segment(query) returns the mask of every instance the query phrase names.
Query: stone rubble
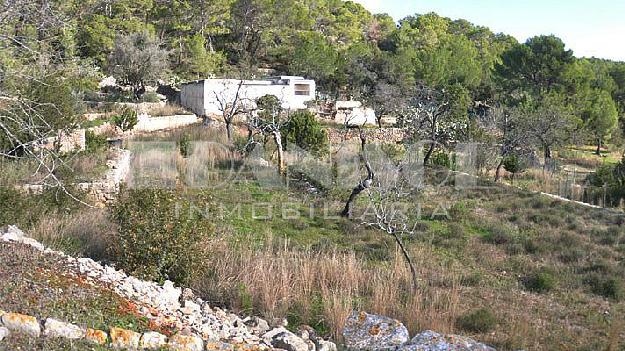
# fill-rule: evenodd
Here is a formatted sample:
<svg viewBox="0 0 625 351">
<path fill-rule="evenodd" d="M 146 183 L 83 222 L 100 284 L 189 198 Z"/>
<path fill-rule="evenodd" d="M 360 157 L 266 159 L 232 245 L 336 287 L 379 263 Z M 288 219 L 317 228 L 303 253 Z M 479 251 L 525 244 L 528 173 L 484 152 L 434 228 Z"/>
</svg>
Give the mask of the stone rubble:
<svg viewBox="0 0 625 351">
<path fill-rule="evenodd" d="M 305 335 L 306 339 L 291 332 L 286 329 L 286 320 L 281 320 L 276 328 L 272 329 L 267 321 L 257 317 L 249 317 L 243 318 L 224 309 L 212 306 L 200 298 L 195 297 L 191 290 L 178 288 L 170 280 L 161 285 L 154 282 L 140 280 L 110 266 L 106 266 L 87 258 L 73 258 L 61 252 L 48 249 L 36 241 L 25 236 L 23 232 L 14 226 L 9 226 L 7 230 L 0 233 L 1 240 L 29 245 L 42 252 L 61 256 L 67 261 L 67 265 L 72 268 L 88 283 L 98 286 L 105 286 L 117 294 L 135 303 L 137 307 L 137 312 L 149 320 L 151 325 L 182 332 L 168 339 L 168 345 L 178 350 L 202 350 L 204 342 L 215 349 L 232 349 L 236 346 L 256 350 L 267 350 L 278 348 L 293 351 L 335 351 L 337 347 L 334 343 Z M 45 324 L 45 336 L 75 337 L 79 335 L 95 343 L 107 345 L 109 335 L 113 346 L 120 348 L 132 349 L 144 345 L 162 345 L 166 338 L 155 333 L 146 333 L 142 335 L 134 332 L 112 327 L 108 335 L 103 331 L 88 329 L 84 330 L 70 324 L 48 319 Z M 13 315 L 8 313 L 1 317 L 8 329 L 31 334 L 36 337 L 41 333 L 39 324 L 33 316 L 30 324 L 17 326 L 4 321 L 7 315 Z"/>
<path fill-rule="evenodd" d="M 355 312 L 347 319 L 343 333 L 347 350 L 359 351 L 380 351 L 384 350 L 407 351 L 446 351 L 450 350 L 459 351 L 497 351 L 491 347 L 464 336 L 440 334 L 433 331 L 427 330 L 418 334 L 409 341 L 409 333 L 403 324 L 397 320 L 382 316 L 369 314 L 365 312 Z"/>
</svg>

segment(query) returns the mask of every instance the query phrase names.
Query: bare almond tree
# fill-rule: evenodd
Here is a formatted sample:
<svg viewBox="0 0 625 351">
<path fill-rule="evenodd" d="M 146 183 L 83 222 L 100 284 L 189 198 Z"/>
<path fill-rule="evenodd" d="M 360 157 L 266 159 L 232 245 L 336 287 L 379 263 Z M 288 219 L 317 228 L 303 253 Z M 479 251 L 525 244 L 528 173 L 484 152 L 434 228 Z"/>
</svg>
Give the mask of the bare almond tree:
<svg viewBox="0 0 625 351">
<path fill-rule="evenodd" d="M 221 89 L 213 91 L 214 96 L 218 109 L 221 113 L 226 129 L 228 141 L 232 141 L 232 125 L 236 116 L 246 111 L 246 104 L 247 100 L 243 95 L 242 89 L 244 82 L 242 78 L 237 84 L 235 94 L 229 94 L 229 87 L 226 81 L 222 82 L 223 87 Z"/>
<path fill-rule="evenodd" d="M 282 128 L 289 123 L 290 111 L 282 109 L 282 101 L 277 97 L 273 95 L 264 95 L 256 100 L 256 109 L 248 111 L 248 119 L 247 123 L 248 131 L 248 142 L 246 148 L 251 145 L 258 143 L 255 138 L 257 134 L 264 138 L 268 137 L 272 138 L 276 146 L 277 162 L 278 173 L 282 176 L 286 175 L 286 164 L 285 160 L 282 136 Z"/>
<path fill-rule="evenodd" d="M 379 152 L 368 152 L 365 134 L 361 131 L 360 135 L 361 143 L 361 149 L 360 158 L 367 172 L 367 176 L 354 187 L 340 215 L 351 219 L 355 200 L 361 193 L 366 192 L 368 199 L 368 205 L 366 213 L 359 217 L 361 224 L 378 229 L 394 238 L 402 253 L 411 272 L 413 288 L 417 289 L 417 272 L 408 250 L 403 240 L 404 237 L 416 235 L 418 216 L 418 211 L 410 211 L 415 202 L 410 199 L 419 189 L 413 175 L 419 174 L 419 169 L 414 168 L 422 166 L 411 163 L 414 157 L 408 157 L 397 164 Z"/>
</svg>

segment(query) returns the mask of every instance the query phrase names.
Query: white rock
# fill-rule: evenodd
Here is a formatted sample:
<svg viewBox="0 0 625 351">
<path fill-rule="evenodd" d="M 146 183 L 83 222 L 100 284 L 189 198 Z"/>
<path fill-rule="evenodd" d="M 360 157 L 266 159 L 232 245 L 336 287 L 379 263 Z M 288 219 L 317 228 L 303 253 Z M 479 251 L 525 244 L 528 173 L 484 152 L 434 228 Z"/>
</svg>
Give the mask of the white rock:
<svg viewBox="0 0 625 351">
<path fill-rule="evenodd" d="M 85 330 L 77 326 L 72 324 L 59 321 L 51 318 L 47 318 L 45 322 L 44 329 L 44 335 L 48 337 L 58 337 L 70 339 L 79 339 L 85 337 Z"/>
<path fill-rule="evenodd" d="M 181 310 L 181 312 L 187 315 L 190 315 L 201 312 L 201 307 L 197 304 L 192 301 L 188 300 L 185 301 L 185 305 Z"/>
<path fill-rule="evenodd" d="M 0 341 L 1 341 L 10 335 L 10 334 L 9 330 L 5 327 L 0 327 Z"/>
<path fill-rule="evenodd" d="M 163 347 L 167 345 L 167 340 L 166 336 L 157 332 L 147 332 L 142 335 L 140 343 L 142 349 L 158 349 Z"/>
<path fill-rule="evenodd" d="M 318 343 L 317 351 L 337 351 L 337 346 L 333 342 L 321 340 L 318 340 L 317 345 Z"/>
</svg>

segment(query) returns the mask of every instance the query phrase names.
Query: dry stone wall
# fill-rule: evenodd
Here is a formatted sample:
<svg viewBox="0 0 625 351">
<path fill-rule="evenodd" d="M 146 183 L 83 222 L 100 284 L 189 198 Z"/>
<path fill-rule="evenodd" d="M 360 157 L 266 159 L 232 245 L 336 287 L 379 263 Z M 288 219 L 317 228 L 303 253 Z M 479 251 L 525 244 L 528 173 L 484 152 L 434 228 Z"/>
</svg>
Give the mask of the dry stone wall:
<svg viewBox="0 0 625 351">
<path fill-rule="evenodd" d="M 111 160 L 107 161 L 108 171 L 102 179 L 92 182 L 86 182 L 75 184 L 78 189 L 86 192 L 89 199 L 93 202 L 95 206 L 102 207 L 114 201 L 118 195 L 121 183 L 125 180 L 130 171 L 131 153 L 129 150 L 119 149 L 116 156 Z M 18 190 L 31 194 L 41 194 L 44 190 L 46 185 L 38 184 L 17 185 Z"/>
<path fill-rule="evenodd" d="M 364 132 L 369 142 L 390 143 L 399 143 L 403 141 L 407 138 L 407 134 L 405 130 L 400 128 L 377 128 L 375 129 L 364 129 Z M 330 128 L 326 129 L 330 143 L 333 145 L 339 144 L 345 141 L 351 141 L 349 140 L 359 139 L 360 135 L 360 130 L 356 129 L 345 129 Z"/>
</svg>

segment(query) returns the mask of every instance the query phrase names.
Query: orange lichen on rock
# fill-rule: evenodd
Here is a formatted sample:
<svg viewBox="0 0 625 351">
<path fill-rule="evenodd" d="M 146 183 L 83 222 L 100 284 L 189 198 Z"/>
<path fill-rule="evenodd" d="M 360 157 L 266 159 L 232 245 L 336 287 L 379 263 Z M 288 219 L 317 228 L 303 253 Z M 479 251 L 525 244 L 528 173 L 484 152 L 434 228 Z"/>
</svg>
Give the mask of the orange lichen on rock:
<svg viewBox="0 0 625 351">
<path fill-rule="evenodd" d="M 380 332 L 380 326 L 381 325 L 377 324 L 371 327 L 368 332 L 369 332 L 370 335 L 374 336 L 379 334 Z"/>
<path fill-rule="evenodd" d="M 27 315 L 16 313 L 6 313 L 1 316 L 2 323 L 10 330 L 19 332 L 27 334 L 35 337 L 39 337 L 41 333 L 41 329 L 40 325 L 38 321 L 35 317 Z"/>
<path fill-rule="evenodd" d="M 360 312 L 359 315 L 358 319 L 361 323 L 365 321 L 367 317 L 367 314 L 364 312 Z"/>
<path fill-rule="evenodd" d="M 101 345 L 103 345 L 107 343 L 108 336 L 107 333 L 101 330 L 87 328 L 85 336 L 86 339 L 94 343 Z"/>
<path fill-rule="evenodd" d="M 139 345 L 141 334 L 136 332 L 124 329 L 118 328 L 111 328 L 110 333 L 112 344 L 112 346 L 116 348 L 137 349 Z"/>
<path fill-rule="evenodd" d="M 196 336 L 192 335 L 188 335 L 176 334 L 170 338 L 168 345 L 171 350 L 178 351 L 202 351 L 204 348 L 202 339 Z"/>
</svg>

